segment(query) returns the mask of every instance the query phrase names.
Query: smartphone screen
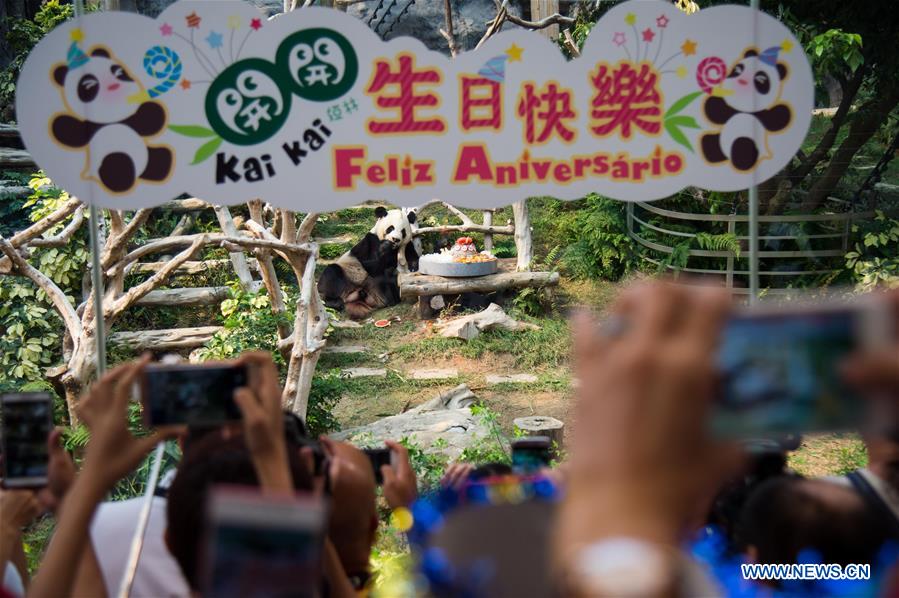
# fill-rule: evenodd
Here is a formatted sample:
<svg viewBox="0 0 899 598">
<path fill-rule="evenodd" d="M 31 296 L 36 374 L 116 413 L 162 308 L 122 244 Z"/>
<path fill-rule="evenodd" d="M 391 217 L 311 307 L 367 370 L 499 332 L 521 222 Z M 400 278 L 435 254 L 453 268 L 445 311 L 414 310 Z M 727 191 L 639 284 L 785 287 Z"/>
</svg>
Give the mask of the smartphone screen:
<svg viewBox="0 0 899 598">
<path fill-rule="evenodd" d="M 512 469 L 517 473 L 533 473 L 541 469 L 550 465 L 551 459 L 551 442 L 549 438 L 544 436 L 536 436 L 534 437 L 524 438 L 518 439 L 512 442 Z"/>
<path fill-rule="evenodd" d="M 854 352 L 870 345 L 877 333 L 875 311 L 854 306 L 818 308 L 811 306 L 805 310 L 737 315 L 726 324 L 718 354 L 721 387 L 713 419 L 713 430 L 722 435 L 744 437 L 796 432 L 846 429 L 857 424 L 861 414 L 862 403 L 854 391 L 843 383 L 840 376 L 840 364 Z"/>
<path fill-rule="evenodd" d="M 391 465 L 391 451 L 387 448 L 378 448 L 376 449 L 365 449 L 364 452 L 369 459 L 373 470 L 376 482 L 379 485 L 383 484 L 383 476 L 380 468 L 384 465 Z"/>
<path fill-rule="evenodd" d="M 45 486 L 47 482 L 49 456 L 47 446 L 48 437 L 52 430 L 53 403 L 52 398 L 48 393 L 15 393 L 0 396 L 0 409 L 3 463 L 3 486 L 9 488 L 33 488 Z"/>
<path fill-rule="evenodd" d="M 149 365 L 145 370 L 142 382 L 142 398 L 146 423 L 151 427 L 176 424 L 208 425 L 241 419 L 241 414 L 233 398 L 233 390 L 246 385 L 248 378 L 245 366 L 225 365 L 180 365 Z"/>
<path fill-rule="evenodd" d="M 323 544 L 326 522 L 324 504 L 319 500 L 310 498 L 266 497 L 254 491 L 219 487 L 212 491 L 208 507 L 207 541 L 202 577 L 205 581 L 203 595 L 224 598 L 250 596 L 274 596 L 311 597 L 320 595 Z"/>
</svg>

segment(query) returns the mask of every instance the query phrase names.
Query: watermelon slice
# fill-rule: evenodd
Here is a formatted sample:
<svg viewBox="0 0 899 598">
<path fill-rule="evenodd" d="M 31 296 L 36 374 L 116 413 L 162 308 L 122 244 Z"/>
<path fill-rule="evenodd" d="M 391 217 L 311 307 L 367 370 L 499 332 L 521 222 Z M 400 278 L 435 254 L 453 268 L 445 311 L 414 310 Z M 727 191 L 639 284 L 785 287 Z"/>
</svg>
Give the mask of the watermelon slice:
<svg viewBox="0 0 899 598">
<path fill-rule="evenodd" d="M 385 328 L 390 326 L 391 324 L 390 320 L 382 319 L 374 322 L 374 326 L 380 328 Z"/>
</svg>

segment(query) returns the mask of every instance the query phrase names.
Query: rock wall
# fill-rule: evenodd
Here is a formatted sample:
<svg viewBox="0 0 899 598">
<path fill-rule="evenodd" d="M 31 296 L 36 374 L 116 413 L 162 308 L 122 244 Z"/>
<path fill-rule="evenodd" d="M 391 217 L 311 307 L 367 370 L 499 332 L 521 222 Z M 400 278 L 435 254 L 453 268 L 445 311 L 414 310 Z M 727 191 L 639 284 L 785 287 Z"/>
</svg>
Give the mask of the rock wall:
<svg viewBox="0 0 899 598">
<path fill-rule="evenodd" d="M 428 48 L 448 53 L 447 43 L 438 30 L 445 27 L 444 0 L 368 0 L 349 6 L 347 12 L 367 22 L 372 29 L 387 40 L 402 36 L 411 36 L 421 40 Z M 464 50 L 473 49 L 486 30 L 486 24 L 497 14 L 494 0 L 452 0 L 454 29 L 458 46 Z M 154 18 L 174 0 L 128 0 L 135 3 L 138 12 Z M 251 0 L 252 4 L 258 7 L 270 16 L 281 12 L 283 4 L 280 0 Z M 510 0 L 508 8 L 511 13 L 521 16 L 526 0 Z M 504 27 L 515 27 L 507 23 Z"/>
</svg>

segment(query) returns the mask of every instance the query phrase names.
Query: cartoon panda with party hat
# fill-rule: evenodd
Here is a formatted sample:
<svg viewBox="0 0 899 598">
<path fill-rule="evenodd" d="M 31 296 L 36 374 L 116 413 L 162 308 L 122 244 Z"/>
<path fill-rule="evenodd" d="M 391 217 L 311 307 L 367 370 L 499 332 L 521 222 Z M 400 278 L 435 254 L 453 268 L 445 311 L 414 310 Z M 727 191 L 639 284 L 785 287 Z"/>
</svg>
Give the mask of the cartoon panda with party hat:
<svg viewBox="0 0 899 598">
<path fill-rule="evenodd" d="M 700 136 L 701 155 L 710 163 L 715 164 L 729 162 L 737 171 L 747 172 L 753 169 L 758 162 L 771 156 L 767 143 L 767 135 L 786 131 L 792 119 L 792 111 L 789 105 L 781 100 L 784 83 L 789 73 L 786 65 L 778 61 L 779 54 L 784 46 L 775 46 L 760 52 L 753 46 L 744 51 L 743 56 L 731 66 L 726 77 L 717 86 L 708 90 L 710 95 L 704 102 L 703 109 L 704 117 L 717 128 Z"/>
<path fill-rule="evenodd" d="M 107 48 L 95 45 L 87 54 L 80 48 L 81 34 L 77 29 L 72 32 L 72 42 L 67 51 L 66 62 L 55 65 L 51 71 L 51 77 L 61 93 L 65 111 L 54 115 L 50 122 L 50 138 L 65 149 L 84 152 L 86 160 L 82 178 L 96 181 L 110 193 L 123 194 L 133 189 L 139 182 L 160 183 L 168 179 L 173 169 L 174 153 L 169 146 L 149 143 L 151 139 L 162 133 L 166 126 L 167 116 L 164 105 L 149 98 L 158 96 L 154 89 L 147 90 Z"/>
</svg>

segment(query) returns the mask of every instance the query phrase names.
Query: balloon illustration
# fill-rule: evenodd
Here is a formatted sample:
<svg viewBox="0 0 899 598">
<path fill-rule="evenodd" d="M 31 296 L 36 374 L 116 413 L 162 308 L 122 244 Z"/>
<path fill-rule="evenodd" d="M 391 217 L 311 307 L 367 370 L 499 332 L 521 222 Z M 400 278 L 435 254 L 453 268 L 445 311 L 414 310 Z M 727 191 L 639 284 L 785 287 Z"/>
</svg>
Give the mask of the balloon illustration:
<svg viewBox="0 0 899 598">
<path fill-rule="evenodd" d="M 705 58 L 698 64 L 696 72 L 696 77 L 698 85 L 704 92 L 708 94 L 712 93 L 713 88 L 719 84 L 725 79 L 727 71 L 727 66 L 721 58 L 713 56 Z"/>
</svg>

